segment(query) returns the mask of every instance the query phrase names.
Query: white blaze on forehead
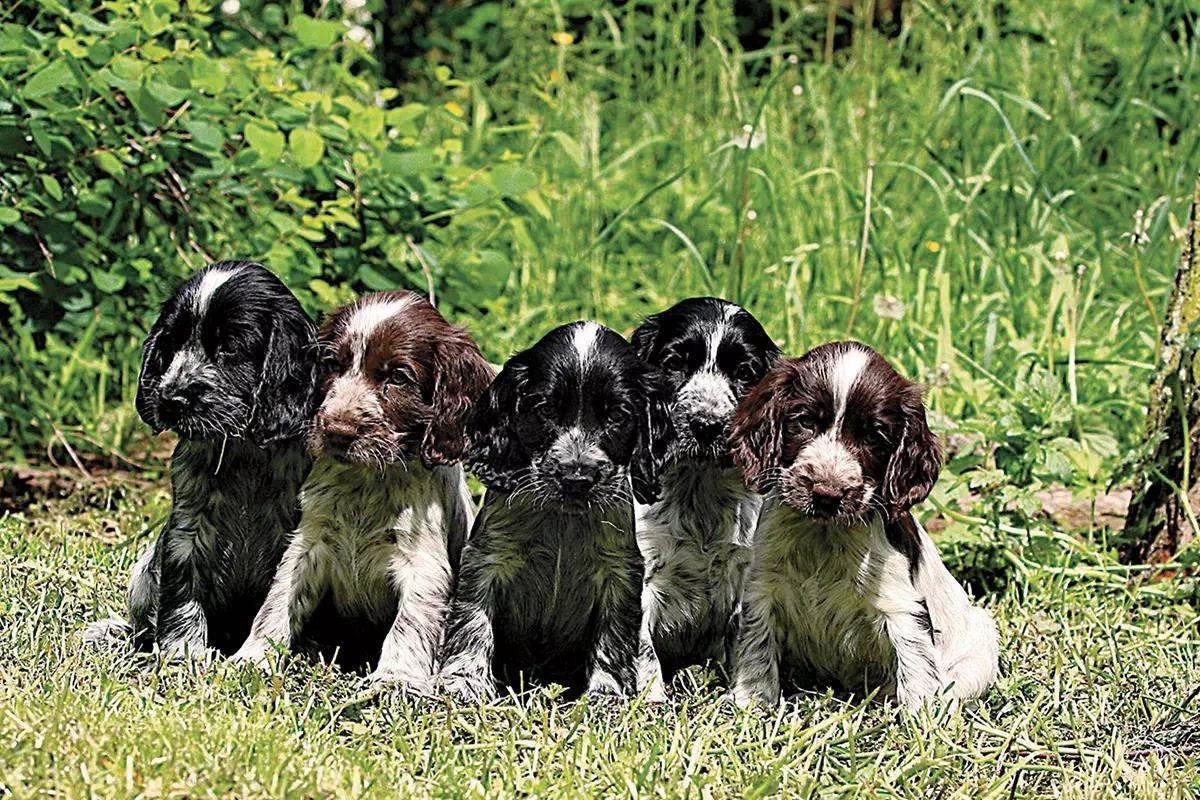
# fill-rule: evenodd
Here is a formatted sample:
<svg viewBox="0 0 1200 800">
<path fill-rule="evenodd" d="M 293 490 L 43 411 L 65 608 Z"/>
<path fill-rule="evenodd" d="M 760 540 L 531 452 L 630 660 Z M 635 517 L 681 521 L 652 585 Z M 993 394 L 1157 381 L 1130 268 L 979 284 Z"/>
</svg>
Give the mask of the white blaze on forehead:
<svg viewBox="0 0 1200 800">
<path fill-rule="evenodd" d="M 848 395 L 868 361 L 868 352 L 860 347 L 852 345 L 839 354 L 827 367 L 827 377 L 834 400 L 835 410 L 835 428 L 839 428 L 846 408 Z"/>
<path fill-rule="evenodd" d="M 354 311 L 347 323 L 345 334 L 351 346 L 353 365 L 356 370 L 361 369 L 363 359 L 367 350 L 370 337 L 379 326 L 404 310 L 415 302 L 412 295 L 396 299 L 369 301 Z"/>
<path fill-rule="evenodd" d="M 715 369 L 719 347 L 728 331 L 728 322 L 740 311 L 740 307 L 731 303 L 725 303 L 722 308 L 722 319 L 713 326 L 708 337 L 706 359 L 704 369 Z"/>
<path fill-rule="evenodd" d="M 204 273 L 197 287 L 193 303 L 193 309 L 196 317 L 203 317 L 206 312 L 215 291 L 236 273 L 236 269 L 222 269 L 210 269 Z"/>
<path fill-rule="evenodd" d="M 596 322 L 589 322 L 577 323 L 572 333 L 572 342 L 581 362 L 587 361 L 594 349 L 600 333 L 600 327 Z"/>
</svg>

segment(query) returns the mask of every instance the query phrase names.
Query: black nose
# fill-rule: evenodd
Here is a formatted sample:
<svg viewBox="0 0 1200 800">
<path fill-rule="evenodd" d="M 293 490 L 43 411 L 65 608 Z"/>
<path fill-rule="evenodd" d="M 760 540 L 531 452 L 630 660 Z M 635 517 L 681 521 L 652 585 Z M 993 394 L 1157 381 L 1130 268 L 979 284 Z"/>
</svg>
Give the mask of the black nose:
<svg viewBox="0 0 1200 800">
<path fill-rule="evenodd" d="M 814 484 L 811 493 L 813 510 L 815 514 L 825 516 L 833 516 L 837 513 L 846 493 L 845 489 L 827 484 Z"/>
<path fill-rule="evenodd" d="M 158 401 L 159 416 L 168 421 L 176 421 L 187 415 L 189 411 L 193 409 L 199 394 L 198 387 L 193 384 L 167 386 L 161 391 Z"/>
<path fill-rule="evenodd" d="M 697 443 L 705 445 L 715 442 L 724 430 L 724 425 L 720 420 L 704 417 L 694 417 L 689 422 L 689 427 Z"/>
<path fill-rule="evenodd" d="M 565 466 L 559 478 L 560 484 L 565 495 L 572 497 L 583 497 L 594 487 L 601 477 L 601 467 L 597 464 L 576 463 Z"/>
</svg>

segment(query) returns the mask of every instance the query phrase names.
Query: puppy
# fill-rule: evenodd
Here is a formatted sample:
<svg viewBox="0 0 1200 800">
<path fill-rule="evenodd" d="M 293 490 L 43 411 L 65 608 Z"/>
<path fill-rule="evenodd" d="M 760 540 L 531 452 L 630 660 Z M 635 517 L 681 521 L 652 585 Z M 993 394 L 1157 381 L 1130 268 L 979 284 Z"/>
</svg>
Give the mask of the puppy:
<svg viewBox="0 0 1200 800">
<path fill-rule="evenodd" d="M 657 658 L 643 660 L 644 669 L 660 662 L 664 674 L 639 674 L 639 681 L 655 699 L 662 699 L 662 687 L 678 669 L 712 660 L 727 669 L 743 573 L 750 559 L 750 543 L 762 498 L 746 488 L 728 453 L 728 429 L 738 401 L 761 379 L 780 353 L 757 320 L 742 307 L 719 298 L 691 298 L 647 319 L 631 337 L 639 356 L 664 374 L 670 422 L 663 446 L 667 461 L 661 477 L 661 497 L 656 503 L 637 505 L 637 536 L 646 564 L 644 613 Z"/>
<path fill-rule="evenodd" d="M 351 669 L 373 666 L 372 680 L 397 682 L 410 692 L 431 691 L 436 649 L 455 570 L 473 512 L 460 461 L 465 443 L 463 428 L 469 408 L 491 379 L 491 370 L 466 332 L 447 323 L 422 295 L 401 291 L 368 296 L 334 313 L 320 331 L 324 398 L 312 424 L 309 444 L 316 461 L 301 493 L 302 516 L 251 631 L 235 659 L 263 663 L 273 645 L 327 658 Z"/>
<path fill-rule="evenodd" d="M 302 439 L 315 398 L 315 327 L 290 291 L 260 263 L 227 260 L 213 264 L 183 284 L 165 304 L 145 344 L 136 402 L 139 415 L 158 433 L 168 428 L 180 436 L 171 461 L 172 509 L 158 539 L 136 564 L 129 591 L 129 621 L 107 620 L 89 626 L 84 639 L 96 642 L 114 633 L 132 636 L 136 649 L 200 655 L 214 649 L 228 655 L 241 643 L 266 592 L 286 541 L 300 514 L 296 495 L 310 467 Z"/>
<path fill-rule="evenodd" d="M 731 436 L 731 452 L 751 489 L 767 494 L 754 541 L 754 558 L 747 576 L 735 656 L 734 697 L 742 705 L 755 701 L 778 702 L 782 679 L 830 681 L 850 690 L 877 686 L 911 710 L 935 695 L 964 700 L 981 696 L 997 678 L 998 636 L 990 614 L 974 606 L 941 561 L 935 545 L 911 515 L 910 508 L 927 497 L 941 469 L 940 444 L 928 428 L 920 388 L 898 375 L 878 353 L 858 343 L 824 344 L 800 358 L 781 360 L 738 407 Z"/>
<path fill-rule="evenodd" d="M 666 418 L 656 376 L 621 336 L 593 322 L 578 322 L 554 329 L 533 347 L 511 358 L 477 405 L 469 426 L 468 464 L 489 489 L 463 558 L 462 570 L 447 623 L 441 674 L 445 689 L 464 701 L 478 703 L 495 697 L 498 682 L 513 688 L 528 682 L 564 684 L 571 694 L 628 696 L 636 689 L 635 660 L 639 641 L 643 563 L 634 534 L 633 490 L 644 493 L 656 480 L 650 452 L 634 459 L 640 441 L 654 441 Z"/>
</svg>

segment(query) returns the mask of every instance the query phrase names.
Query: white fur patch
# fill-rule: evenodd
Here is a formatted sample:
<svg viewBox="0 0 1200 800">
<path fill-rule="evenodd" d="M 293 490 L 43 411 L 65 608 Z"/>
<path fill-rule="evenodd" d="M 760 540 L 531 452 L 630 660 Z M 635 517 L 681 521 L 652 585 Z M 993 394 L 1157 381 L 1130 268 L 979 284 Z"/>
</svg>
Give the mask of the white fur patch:
<svg viewBox="0 0 1200 800">
<path fill-rule="evenodd" d="M 869 354 L 865 349 L 853 345 L 840 354 L 835 361 L 828 366 L 828 381 L 835 400 L 835 417 L 834 430 L 839 429 L 843 418 L 849 393 L 868 362 Z"/>
<path fill-rule="evenodd" d="M 197 288 L 193 303 L 193 309 L 196 316 L 202 319 L 206 313 L 213 294 L 222 285 L 235 273 L 237 269 L 225 269 L 210 269 L 204 273 Z"/>
<path fill-rule="evenodd" d="M 588 321 L 576 324 L 572 333 L 572 342 L 581 362 L 585 362 L 589 359 L 599 337 L 600 327 L 597 323 Z"/>
<path fill-rule="evenodd" d="M 404 298 L 369 302 L 357 309 L 347 323 L 346 334 L 351 344 L 354 369 L 360 371 L 370 337 L 379 326 L 404 310 L 415 302 L 415 296 L 410 296 Z"/>
</svg>

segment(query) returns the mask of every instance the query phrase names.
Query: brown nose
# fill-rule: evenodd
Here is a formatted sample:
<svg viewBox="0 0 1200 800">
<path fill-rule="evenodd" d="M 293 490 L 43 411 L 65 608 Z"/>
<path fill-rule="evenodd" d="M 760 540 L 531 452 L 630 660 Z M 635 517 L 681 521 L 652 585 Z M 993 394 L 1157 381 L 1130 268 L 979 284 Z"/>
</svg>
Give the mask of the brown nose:
<svg viewBox="0 0 1200 800">
<path fill-rule="evenodd" d="M 348 449 L 358 437 L 359 427 L 356 422 L 342 417 L 322 417 L 321 422 L 321 432 L 325 447 L 332 450 L 344 452 Z"/>
<path fill-rule="evenodd" d="M 832 515 L 836 514 L 847 492 L 844 488 L 827 484 L 818 483 L 813 485 L 811 492 L 812 504 L 815 513 L 825 515 Z"/>
</svg>

